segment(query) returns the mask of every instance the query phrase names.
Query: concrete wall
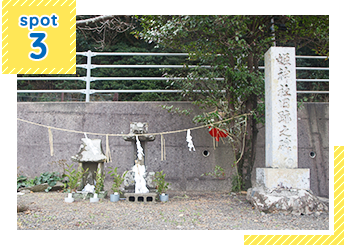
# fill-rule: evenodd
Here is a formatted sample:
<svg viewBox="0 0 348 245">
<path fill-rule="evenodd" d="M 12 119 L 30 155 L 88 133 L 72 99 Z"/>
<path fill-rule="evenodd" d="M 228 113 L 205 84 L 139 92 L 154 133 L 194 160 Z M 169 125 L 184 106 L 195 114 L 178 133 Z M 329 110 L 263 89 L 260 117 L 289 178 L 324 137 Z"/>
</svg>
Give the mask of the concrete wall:
<svg viewBox="0 0 348 245">
<path fill-rule="evenodd" d="M 86 132 L 103 133 L 121 133 L 128 134 L 130 130 L 130 122 L 148 122 L 149 128 L 149 133 L 163 132 L 190 128 L 198 125 L 192 124 L 192 118 L 201 111 L 190 103 L 176 102 L 170 102 L 166 104 L 185 109 L 194 109 L 190 116 L 181 116 L 170 113 L 160 107 L 167 102 L 112 102 L 70 103 L 66 102 L 32 103 L 18 103 L 17 112 L 19 118 L 49 126 Z M 217 164 L 226 170 L 227 176 L 231 176 L 233 172 L 231 165 L 234 158 L 229 145 L 220 143 L 217 149 L 213 150 L 212 138 L 209 134 L 207 129 L 199 129 L 191 131 L 196 152 L 189 152 L 186 140 L 186 132 L 165 135 L 166 160 L 161 162 L 161 141 L 159 136 L 152 142 L 147 142 L 144 150 L 146 158 L 145 163 L 149 172 L 162 170 L 166 173 L 172 189 L 179 190 L 219 190 L 230 191 L 230 178 L 220 180 L 207 176 L 200 177 L 203 173 L 211 172 Z M 35 177 L 46 171 L 63 171 L 57 164 L 50 164 L 50 162 L 66 159 L 69 164 L 73 163 L 70 158 L 78 152 L 83 134 L 72 133 L 53 130 L 54 156 L 50 156 L 48 129 L 18 121 L 17 146 L 18 144 L 17 163 L 19 173 L 31 177 Z M 131 169 L 134 164 L 134 143 L 125 141 L 122 137 L 109 137 L 112 162 L 104 166 L 113 168 L 117 166 L 120 173 Z M 105 153 L 105 136 L 88 135 L 90 139 L 97 138 L 102 139 L 102 146 Z M 108 175 L 106 179 L 106 189 L 111 188 L 111 179 Z M 208 157 L 204 157 L 202 153 L 205 149 L 211 153 Z"/>
<path fill-rule="evenodd" d="M 196 127 L 192 122 L 192 117 L 200 112 L 198 108 L 186 102 L 113 102 L 70 103 L 66 102 L 37 103 L 28 103 L 20 102 L 17 108 L 18 117 L 24 119 L 45 125 L 74 130 L 99 133 L 129 133 L 130 122 L 149 122 L 149 133 L 170 131 Z M 228 191 L 231 187 L 230 176 L 235 172 L 231 167 L 234 157 L 228 144 L 219 143 L 218 149 L 214 150 L 212 144 L 212 138 L 209 134 L 207 129 L 200 129 L 190 132 L 197 152 L 188 152 L 186 140 L 186 132 L 165 135 L 167 161 L 161 161 L 161 146 L 159 136 L 155 141 L 147 143 L 145 150 L 147 171 L 159 171 L 164 170 L 173 190 L 219 190 Z M 298 110 L 298 140 L 299 168 L 310 168 L 311 182 L 311 189 L 318 196 L 329 197 L 329 103 L 305 103 L 303 108 Z M 77 153 L 84 134 L 71 133 L 53 130 L 54 156 L 50 156 L 48 136 L 48 129 L 18 121 L 17 125 L 18 129 L 18 144 L 17 163 L 19 173 L 32 177 L 37 176 L 46 171 L 63 171 L 57 164 L 50 164 L 50 162 L 65 159 L 71 164 L 70 157 Z M 111 153 L 113 162 L 105 164 L 107 168 L 118 166 L 120 172 L 130 170 L 133 165 L 134 148 L 131 142 L 126 142 L 120 137 L 109 137 Z M 255 180 L 255 168 L 260 167 L 265 167 L 265 146 L 264 127 L 260 125 L 260 130 L 257 143 L 257 154 L 252 179 Z M 173 105 L 185 109 L 194 109 L 190 116 L 181 116 L 169 113 L 159 106 L 164 104 Z M 209 177 L 201 177 L 201 174 L 212 171 L 215 165 L 220 165 L 226 170 L 228 178 L 220 180 Z M 101 138 L 104 151 L 105 151 L 105 137 L 89 135 L 89 138 Z M 106 190 L 111 187 L 111 179 L 107 176 L 106 183 Z M 210 153 L 209 157 L 204 157 L 202 152 L 207 149 Z M 317 155 L 313 158 L 309 157 L 311 152 Z"/>
<path fill-rule="evenodd" d="M 310 168 L 310 188 L 316 195 L 329 198 L 329 103 L 305 103 L 298 111 L 297 118 L 298 116 L 298 164 L 299 168 Z M 261 167 L 265 167 L 265 127 L 260 124 L 257 145 L 257 153 L 253 171 L 252 179 L 255 183 L 255 169 Z M 315 153 L 314 159 L 310 156 L 311 152 Z"/>
</svg>

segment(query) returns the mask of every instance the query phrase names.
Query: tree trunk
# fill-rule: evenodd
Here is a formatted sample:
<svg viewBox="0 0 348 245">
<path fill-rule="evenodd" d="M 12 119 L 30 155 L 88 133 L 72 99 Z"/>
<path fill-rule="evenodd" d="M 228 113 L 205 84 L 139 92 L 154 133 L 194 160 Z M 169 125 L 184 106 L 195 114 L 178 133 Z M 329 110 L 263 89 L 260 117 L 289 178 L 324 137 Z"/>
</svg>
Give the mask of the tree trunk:
<svg viewBox="0 0 348 245">
<path fill-rule="evenodd" d="M 251 177 L 256 155 L 256 145 L 258 133 L 257 125 L 257 121 L 253 115 L 249 115 L 248 117 L 245 140 L 245 145 L 243 153 L 243 157 L 242 157 L 238 167 L 238 172 L 242 180 L 242 189 L 246 190 L 252 187 Z M 249 113 L 257 108 L 258 104 L 258 95 L 252 93 L 248 98 L 245 104 L 245 109 L 244 113 Z M 252 73 L 258 70 L 258 59 L 251 53 L 248 57 L 248 64 L 249 72 Z"/>
<path fill-rule="evenodd" d="M 242 180 L 242 189 L 245 190 L 252 187 L 251 176 L 254 164 L 256 153 L 256 145 L 258 132 L 256 120 L 253 115 L 249 115 L 247 120 L 248 120 L 246 131 L 245 145 L 242 158 L 238 165 L 238 171 L 240 176 Z M 257 105 L 257 99 L 256 95 L 252 95 L 246 103 L 246 112 L 249 112 L 255 109 Z"/>
</svg>

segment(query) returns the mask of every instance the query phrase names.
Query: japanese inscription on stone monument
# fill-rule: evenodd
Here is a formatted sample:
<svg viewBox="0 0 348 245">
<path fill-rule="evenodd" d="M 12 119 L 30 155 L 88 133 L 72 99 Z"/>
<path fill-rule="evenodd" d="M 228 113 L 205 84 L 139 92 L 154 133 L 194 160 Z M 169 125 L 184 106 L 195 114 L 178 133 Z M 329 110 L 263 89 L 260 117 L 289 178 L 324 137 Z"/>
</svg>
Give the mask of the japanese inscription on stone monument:
<svg viewBox="0 0 348 245">
<path fill-rule="evenodd" d="M 296 88 L 295 52 L 293 48 L 278 48 L 276 49 L 271 48 L 266 54 L 265 66 L 266 68 L 265 72 L 266 106 L 266 166 L 276 168 L 297 168 L 297 113 Z"/>
<path fill-rule="evenodd" d="M 278 88 L 279 86 L 278 94 L 281 111 L 278 112 L 279 118 L 278 122 L 282 124 L 283 128 L 280 129 L 279 135 L 280 139 L 279 140 L 279 145 L 278 149 L 281 150 L 291 151 L 291 145 L 290 147 L 291 140 L 291 136 L 290 131 L 288 127 L 291 120 L 291 116 L 289 110 L 286 109 L 290 107 L 289 101 L 290 101 L 289 97 L 291 96 L 289 85 L 290 79 L 290 71 L 288 66 L 291 66 L 289 52 L 284 54 L 279 54 L 279 56 L 276 60 L 279 66 L 278 75 L 278 82 L 279 80 Z"/>
</svg>

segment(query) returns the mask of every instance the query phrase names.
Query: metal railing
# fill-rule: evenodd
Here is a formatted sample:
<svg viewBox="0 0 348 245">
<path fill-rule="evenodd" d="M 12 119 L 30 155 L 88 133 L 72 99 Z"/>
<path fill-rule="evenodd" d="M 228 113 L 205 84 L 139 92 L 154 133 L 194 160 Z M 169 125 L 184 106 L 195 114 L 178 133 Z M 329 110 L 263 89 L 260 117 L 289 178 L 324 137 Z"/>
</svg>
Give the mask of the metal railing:
<svg viewBox="0 0 348 245">
<path fill-rule="evenodd" d="M 85 101 L 90 102 L 90 95 L 96 93 L 179 93 L 184 91 L 182 90 L 171 90 L 167 89 L 163 90 L 101 90 L 91 89 L 91 82 L 96 81 L 120 81 L 129 80 L 133 81 L 140 80 L 156 81 L 182 80 L 188 78 L 176 77 L 99 77 L 95 77 L 91 76 L 92 69 L 105 68 L 112 68 L 116 69 L 123 68 L 165 68 L 212 68 L 208 65 L 201 66 L 191 65 L 100 65 L 92 64 L 92 57 L 97 56 L 188 56 L 188 53 L 125 53 L 95 52 L 91 52 L 90 50 L 86 52 L 76 52 L 76 55 L 85 56 L 87 57 L 87 64 L 77 64 L 76 68 L 83 68 L 87 71 L 85 77 L 17 77 L 17 80 L 69 80 L 74 81 L 81 80 L 86 82 L 86 88 L 77 90 L 17 90 L 17 93 L 81 93 L 86 95 Z M 329 67 L 296 67 L 296 70 L 329 70 Z M 299 82 L 329 82 L 329 79 L 295 79 Z M 325 56 L 296 56 L 296 59 L 329 59 Z M 329 93 L 329 91 L 297 91 L 297 93 Z M 225 78 L 214 78 L 216 80 L 221 81 Z M 194 92 L 203 92 L 200 90 L 194 90 Z M 260 65 L 259 69 L 264 69 L 264 67 Z M 206 77 L 201 79 L 207 79 Z"/>
</svg>

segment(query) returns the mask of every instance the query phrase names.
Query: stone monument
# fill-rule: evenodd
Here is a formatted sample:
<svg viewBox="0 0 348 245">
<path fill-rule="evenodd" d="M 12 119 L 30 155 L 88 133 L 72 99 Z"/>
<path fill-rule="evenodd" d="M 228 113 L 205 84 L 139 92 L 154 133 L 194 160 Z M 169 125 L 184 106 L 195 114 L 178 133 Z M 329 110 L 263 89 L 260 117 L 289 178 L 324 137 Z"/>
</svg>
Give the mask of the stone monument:
<svg viewBox="0 0 348 245">
<path fill-rule="evenodd" d="M 282 211 L 298 213 L 308 213 L 322 211 L 327 211 L 325 204 L 321 203 L 317 197 L 313 196 L 310 190 L 310 173 L 309 169 L 302 169 L 298 168 L 297 118 L 297 101 L 295 48 L 275 47 L 271 47 L 265 55 L 265 92 L 266 114 L 266 126 L 265 135 L 266 139 L 265 150 L 265 168 L 256 168 L 256 186 L 248 190 L 247 199 L 260 210 L 267 212 L 276 211 Z"/>
<path fill-rule="evenodd" d="M 156 188 L 152 182 L 155 172 L 146 172 L 146 152 L 147 142 L 154 141 L 156 136 L 148 134 L 148 123 L 144 122 L 132 122 L 130 125 L 130 132 L 127 136 L 123 136 L 124 141 L 130 141 L 134 142 L 133 147 L 134 162 L 133 160 L 134 165 L 131 171 L 126 174 L 124 184 L 125 192 L 134 193 L 139 191 L 135 191 L 136 183 L 136 179 L 140 178 L 140 179 L 144 178 L 146 184 L 146 188 L 137 188 L 140 189 L 148 189 L 150 192 Z M 135 176 L 140 171 L 142 176 Z"/>
</svg>

